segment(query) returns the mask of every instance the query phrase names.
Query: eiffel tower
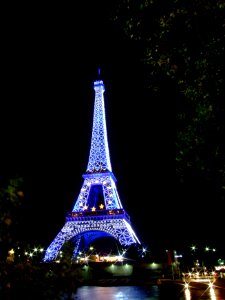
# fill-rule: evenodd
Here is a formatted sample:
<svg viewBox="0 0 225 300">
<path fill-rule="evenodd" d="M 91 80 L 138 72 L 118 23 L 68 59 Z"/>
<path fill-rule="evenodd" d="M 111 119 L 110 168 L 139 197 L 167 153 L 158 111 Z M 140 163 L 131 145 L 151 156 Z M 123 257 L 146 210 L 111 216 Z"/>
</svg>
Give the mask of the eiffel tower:
<svg viewBox="0 0 225 300">
<path fill-rule="evenodd" d="M 72 211 L 66 214 L 66 223 L 46 250 L 43 262 L 47 262 L 56 260 L 63 245 L 68 241 L 72 241 L 74 246 L 72 259 L 75 259 L 80 251 L 90 246 L 93 241 L 105 237 L 112 237 L 119 242 L 122 247 L 127 248 L 133 244 L 140 245 L 140 242 L 132 228 L 129 215 L 124 210 L 117 191 L 116 184 L 116 179 L 112 172 L 108 143 L 106 124 L 104 98 L 105 87 L 102 80 L 96 80 L 94 83 L 95 98 L 91 144 L 89 158 L 86 173 L 83 175 L 84 181 L 79 194 Z"/>
</svg>

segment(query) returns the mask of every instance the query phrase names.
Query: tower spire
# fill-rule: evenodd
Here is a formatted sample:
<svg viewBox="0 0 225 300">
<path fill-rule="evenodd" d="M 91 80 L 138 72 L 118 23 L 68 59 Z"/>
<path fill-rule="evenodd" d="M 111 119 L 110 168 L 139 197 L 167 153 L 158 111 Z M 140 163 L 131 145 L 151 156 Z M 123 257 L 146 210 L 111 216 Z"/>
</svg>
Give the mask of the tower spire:
<svg viewBox="0 0 225 300">
<path fill-rule="evenodd" d="M 105 87 L 102 80 L 98 80 L 94 82 L 95 97 L 94 110 L 93 123 L 92 132 L 91 145 L 88 164 L 86 172 L 89 173 L 112 171 L 109 152 L 107 133 L 105 113 L 104 96 Z"/>
</svg>

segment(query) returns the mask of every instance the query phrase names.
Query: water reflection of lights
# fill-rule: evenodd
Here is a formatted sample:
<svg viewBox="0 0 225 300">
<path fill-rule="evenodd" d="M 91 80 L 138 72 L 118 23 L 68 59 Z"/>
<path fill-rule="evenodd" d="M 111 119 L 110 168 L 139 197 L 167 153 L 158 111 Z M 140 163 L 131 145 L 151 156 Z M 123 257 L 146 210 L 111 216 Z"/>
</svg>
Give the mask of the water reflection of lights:
<svg viewBox="0 0 225 300">
<path fill-rule="evenodd" d="M 124 292 L 120 291 L 117 293 L 116 292 L 115 298 L 118 299 L 126 299 L 126 292 L 124 295 Z"/>
<path fill-rule="evenodd" d="M 189 287 L 185 288 L 185 300 L 191 300 L 191 294 L 189 288 L 187 288 Z"/>
<path fill-rule="evenodd" d="M 216 300 L 216 297 L 215 292 L 213 287 L 210 287 L 210 295 L 211 299 L 210 297 L 211 300 Z"/>
<path fill-rule="evenodd" d="M 187 283 L 185 283 L 184 286 L 187 290 L 189 288 L 189 284 Z"/>
<path fill-rule="evenodd" d="M 214 284 L 210 283 L 206 290 L 205 289 L 204 294 L 208 289 L 209 293 L 209 297 L 210 296 L 209 300 L 217 300 L 214 288 L 213 289 L 213 285 Z M 191 300 L 191 291 L 190 287 L 188 283 L 185 283 L 184 288 L 185 300 Z"/>
</svg>

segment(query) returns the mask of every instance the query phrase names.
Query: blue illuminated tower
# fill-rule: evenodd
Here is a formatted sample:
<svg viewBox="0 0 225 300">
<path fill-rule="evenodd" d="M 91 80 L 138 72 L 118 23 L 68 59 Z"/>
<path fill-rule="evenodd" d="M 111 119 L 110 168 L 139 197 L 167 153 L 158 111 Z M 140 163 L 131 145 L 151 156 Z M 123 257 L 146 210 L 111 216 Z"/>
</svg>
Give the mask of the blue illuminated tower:
<svg viewBox="0 0 225 300">
<path fill-rule="evenodd" d="M 72 241 L 74 245 L 73 259 L 77 257 L 78 252 L 88 247 L 95 240 L 105 237 L 114 237 L 123 247 L 127 247 L 133 244 L 141 244 L 131 226 L 130 219 L 128 215 L 123 208 L 116 187 L 116 180 L 113 174 L 110 159 L 108 143 L 106 124 L 104 100 L 104 94 L 105 88 L 102 79 L 94 82 L 95 97 L 93 121 L 91 145 L 88 163 L 85 175 L 83 175 L 84 181 L 79 194 L 72 211 L 66 214 L 66 223 L 47 249 L 44 258 L 44 262 L 53 261 L 57 258 L 60 251 L 66 241 Z"/>
</svg>

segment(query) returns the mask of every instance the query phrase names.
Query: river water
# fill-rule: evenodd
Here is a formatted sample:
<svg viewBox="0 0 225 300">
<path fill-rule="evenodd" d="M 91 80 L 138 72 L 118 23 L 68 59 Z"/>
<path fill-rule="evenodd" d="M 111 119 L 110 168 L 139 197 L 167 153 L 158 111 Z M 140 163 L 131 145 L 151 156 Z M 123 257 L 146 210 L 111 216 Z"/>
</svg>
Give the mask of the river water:
<svg viewBox="0 0 225 300">
<path fill-rule="evenodd" d="M 202 299 L 209 300 L 225 300 L 225 290 L 220 288 L 215 288 L 211 289 L 206 287 L 204 288 L 196 288 L 186 289 L 181 287 L 177 288 L 169 288 L 163 289 L 156 285 L 152 285 L 148 286 L 84 286 L 77 288 L 76 292 L 71 295 L 65 295 L 60 299 L 91 300 L 154 300 L 198 300 Z"/>
</svg>

